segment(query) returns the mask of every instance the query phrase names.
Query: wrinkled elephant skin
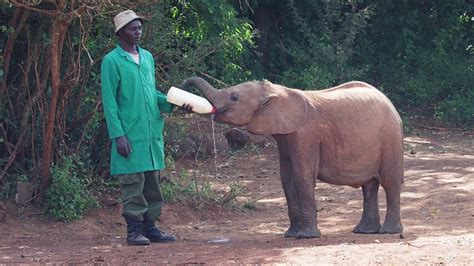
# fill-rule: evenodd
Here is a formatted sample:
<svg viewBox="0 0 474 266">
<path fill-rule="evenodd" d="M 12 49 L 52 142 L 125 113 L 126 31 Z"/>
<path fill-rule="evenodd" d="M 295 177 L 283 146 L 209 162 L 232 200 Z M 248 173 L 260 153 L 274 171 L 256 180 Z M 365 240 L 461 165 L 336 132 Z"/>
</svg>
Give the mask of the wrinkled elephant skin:
<svg viewBox="0 0 474 266">
<path fill-rule="evenodd" d="M 289 88 L 266 81 L 255 81 L 247 82 L 218 91 L 202 78 L 190 77 L 180 87 L 196 86 L 217 109 L 216 120 L 222 122 L 245 127 L 254 134 L 272 135 L 278 144 L 280 163 L 280 173 L 287 202 L 290 227 L 285 233 L 286 237 L 306 238 L 319 237 L 320 233 L 317 227 L 317 216 L 315 200 L 315 185 L 317 179 L 332 184 L 362 187 L 363 201 L 363 209 L 361 221 L 352 230 L 356 233 L 399 233 L 403 230 L 400 213 L 400 194 L 403 181 L 403 136 L 401 119 L 391 102 L 385 95 L 367 83 L 356 81 L 350 82 L 328 89 L 316 91 L 303 91 Z M 387 211 L 383 226 L 379 220 L 378 193 L 379 185 L 383 186 L 387 201 Z"/>
</svg>

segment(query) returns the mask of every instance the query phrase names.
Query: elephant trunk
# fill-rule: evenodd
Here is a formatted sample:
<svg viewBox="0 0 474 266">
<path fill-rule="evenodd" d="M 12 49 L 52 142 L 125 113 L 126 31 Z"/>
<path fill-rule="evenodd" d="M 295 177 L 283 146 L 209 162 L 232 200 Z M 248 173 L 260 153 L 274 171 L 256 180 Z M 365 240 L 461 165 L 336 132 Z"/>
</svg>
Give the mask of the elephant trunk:
<svg viewBox="0 0 474 266">
<path fill-rule="evenodd" d="M 189 87 L 193 85 L 199 89 L 204 96 L 206 98 L 212 103 L 214 104 L 217 100 L 219 96 L 220 92 L 211 85 L 206 81 L 203 79 L 199 77 L 192 77 L 187 79 L 181 84 L 180 88 L 184 89 L 188 89 Z"/>
</svg>

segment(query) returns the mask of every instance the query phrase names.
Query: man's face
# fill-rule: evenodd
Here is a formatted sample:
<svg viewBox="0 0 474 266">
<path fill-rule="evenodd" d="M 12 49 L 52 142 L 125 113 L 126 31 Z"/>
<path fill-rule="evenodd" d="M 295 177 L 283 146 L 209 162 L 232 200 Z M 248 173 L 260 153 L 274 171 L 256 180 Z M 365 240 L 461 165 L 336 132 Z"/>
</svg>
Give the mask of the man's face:
<svg viewBox="0 0 474 266">
<path fill-rule="evenodd" d="M 142 24 L 140 20 L 136 19 L 128 24 L 123 28 L 119 31 L 119 37 L 120 39 L 128 44 L 133 45 L 138 44 L 141 38 L 142 32 Z"/>
</svg>

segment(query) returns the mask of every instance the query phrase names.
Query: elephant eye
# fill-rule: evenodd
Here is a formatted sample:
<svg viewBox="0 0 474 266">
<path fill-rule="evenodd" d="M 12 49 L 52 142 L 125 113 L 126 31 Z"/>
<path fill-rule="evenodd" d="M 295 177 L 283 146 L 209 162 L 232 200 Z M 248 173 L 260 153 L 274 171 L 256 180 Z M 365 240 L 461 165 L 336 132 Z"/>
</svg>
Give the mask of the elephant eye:
<svg viewBox="0 0 474 266">
<path fill-rule="evenodd" d="M 233 92 L 230 96 L 230 100 L 235 102 L 238 101 L 239 97 L 238 94 L 234 93 Z"/>
</svg>

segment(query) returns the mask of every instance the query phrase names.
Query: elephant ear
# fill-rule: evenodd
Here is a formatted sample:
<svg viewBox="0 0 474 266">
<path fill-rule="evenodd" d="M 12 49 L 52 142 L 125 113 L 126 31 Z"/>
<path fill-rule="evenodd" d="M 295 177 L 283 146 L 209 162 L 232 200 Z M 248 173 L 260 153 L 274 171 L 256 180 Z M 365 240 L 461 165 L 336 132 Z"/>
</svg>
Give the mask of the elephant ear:
<svg viewBox="0 0 474 266">
<path fill-rule="evenodd" d="M 266 92 L 260 97 L 260 107 L 256 112 L 248 124 L 247 130 L 255 134 L 270 135 L 279 134 L 288 134 L 294 132 L 305 123 L 308 115 L 308 103 L 306 97 L 300 92 L 296 90 L 290 89 L 265 81 L 264 84 Z"/>
</svg>

